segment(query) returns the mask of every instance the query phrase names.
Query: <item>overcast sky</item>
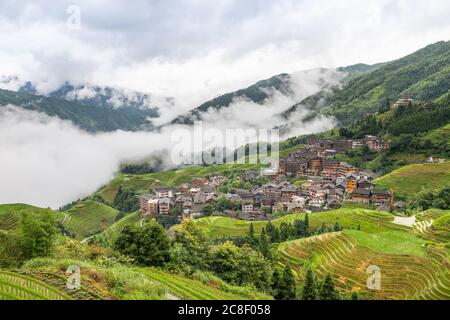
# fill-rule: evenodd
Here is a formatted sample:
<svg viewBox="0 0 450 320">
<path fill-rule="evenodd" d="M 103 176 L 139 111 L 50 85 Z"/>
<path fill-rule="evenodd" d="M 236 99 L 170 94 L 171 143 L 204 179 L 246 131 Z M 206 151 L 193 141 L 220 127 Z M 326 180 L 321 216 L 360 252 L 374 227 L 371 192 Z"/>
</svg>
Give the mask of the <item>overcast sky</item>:
<svg viewBox="0 0 450 320">
<path fill-rule="evenodd" d="M 450 40 L 450 0 L 276 0 L 233 0 L 107 1 L 1 0 L 0 5 L 0 75 L 17 75 L 20 79 L 33 81 L 42 92 L 54 89 L 65 81 L 113 86 L 175 98 L 176 102 L 171 114 L 183 112 L 217 95 L 248 86 L 257 81 L 277 74 L 321 67 L 338 67 L 362 62 L 374 63 L 396 59 L 440 40 Z M 141 158 L 167 145 L 169 134 L 115 132 L 93 136 L 79 130 L 69 122 L 12 107 L 0 109 L 0 203 L 22 202 L 55 207 L 89 194 L 111 179 L 120 162 Z M 229 127 L 272 127 L 278 113 L 319 89 L 319 79 L 315 72 L 302 72 L 291 78 L 298 89 L 293 97 L 276 95 L 267 101 L 265 108 L 243 101 L 237 101 L 228 109 L 206 114 L 206 119 L 214 128 Z M 324 118 L 306 126 L 298 126 L 296 134 L 323 131 L 333 126 L 333 119 Z M 80 29 L 77 24 L 77 11 L 80 12 Z M 335 78 L 330 70 L 329 80 Z"/>
<path fill-rule="evenodd" d="M 187 108 L 222 93 L 249 85 L 256 81 L 276 74 L 318 67 L 334 67 L 362 62 L 373 63 L 399 58 L 428 44 L 447 39 L 450 34 L 450 0 L 278 0 L 236 0 L 106 1 L 64 1 L 42 0 L 25 1 L 1 0 L 0 5 L 0 75 L 15 75 L 38 82 L 42 90 L 50 89 L 65 80 L 113 85 L 177 98 L 179 104 Z M 68 9 L 73 3 L 80 8 L 81 29 L 67 28 Z"/>
</svg>

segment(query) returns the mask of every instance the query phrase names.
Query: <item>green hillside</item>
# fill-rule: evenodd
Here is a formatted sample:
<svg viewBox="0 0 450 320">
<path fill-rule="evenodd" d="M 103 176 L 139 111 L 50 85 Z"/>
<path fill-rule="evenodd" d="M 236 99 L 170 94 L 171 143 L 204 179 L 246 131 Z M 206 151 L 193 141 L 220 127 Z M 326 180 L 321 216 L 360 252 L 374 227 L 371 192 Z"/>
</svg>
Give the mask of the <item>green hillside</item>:
<svg viewBox="0 0 450 320">
<path fill-rule="evenodd" d="M 433 130 L 426 135 L 425 138 L 430 140 L 434 142 L 445 141 L 447 141 L 447 145 L 449 145 L 450 147 L 450 124 L 448 124 L 440 128 Z"/>
<path fill-rule="evenodd" d="M 155 268 L 149 268 L 145 269 L 139 269 L 137 270 L 151 280 L 159 283 L 171 294 L 180 299 L 195 300 L 238 300 L 247 299 L 249 298 L 238 294 L 229 293 L 213 287 L 204 284 L 197 280 L 191 279 L 178 275 L 167 273 Z"/>
<path fill-rule="evenodd" d="M 450 183 L 450 162 L 444 163 L 422 164 L 417 164 L 405 166 L 394 171 L 374 181 L 378 187 L 385 189 L 393 188 L 397 194 L 413 194 L 419 192 L 423 186 L 429 186 L 436 190 L 437 189 L 445 185 Z"/>
<path fill-rule="evenodd" d="M 71 298 L 63 292 L 36 279 L 14 272 L 0 270 L 0 300 L 67 300 Z"/>
<path fill-rule="evenodd" d="M 430 45 L 408 56 L 386 64 L 372 72 L 366 73 L 354 78 L 332 97 L 329 101 L 331 105 L 327 112 L 334 115 L 343 123 L 350 123 L 365 113 L 378 111 L 381 102 L 386 98 L 394 100 L 405 94 L 421 101 L 432 101 L 447 93 L 450 80 L 450 41 Z"/>
<path fill-rule="evenodd" d="M 155 117 L 155 112 L 151 109 L 144 109 L 129 107 L 119 108 L 91 105 L 87 105 L 73 101 L 70 101 L 58 98 L 41 96 L 23 92 L 17 92 L 0 89 L 0 107 L 8 105 L 18 106 L 28 110 L 32 110 L 42 112 L 50 116 L 56 116 L 64 120 L 69 120 L 79 127 L 90 132 L 122 130 L 129 131 L 133 131 L 150 126 L 149 117 Z"/>
<path fill-rule="evenodd" d="M 128 225 L 138 224 L 142 219 L 142 215 L 140 211 L 136 211 L 138 212 L 131 213 L 111 225 L 103 231 L 94 237 L 95 241 L 103 244 L 110 245 L 119 234 L 124 227 Z"/>
<path fill-rule="evenodd" d="M 171 123 L 174 124 L 193 124 L 195 121 L 200 119 L 200 115 L 205 112 L 210 108 L 217 109 L 228 107 L 235 99 L 245 99 L 260 104 L 269 97 L 269 90 L 277 90 L 286 94 L 291 93 L 290 85 L 289 81 L 291 77 L 287 74 L 281 74 L 268 79 L 262 80 L 247 88 L 221 95 L 211 100 L 206 102 L 194 109 L 174 119 Z"/>
<path fill-rule="evenodd" d="M 62 215 L 53 211 L 49 209 L 44 209 L 29 205 L 23 204 L 6 204 L 4 205 L 0 205 L 0 230 L 15 230 L 19 227 L 21 215 L 26 214 L 38 214 L 42 212 L 50 212 L 54 214 L 58 220 L 62 217 Z"/>
<path fill-rule="evenodd" d="M 403 233 L 397 235 L 393 232 L 377 234 L 375 240 L 372 235 L 366 235 L 353 231 L 334 233 L 282 243 L 278 249 L 281 256 L 281 265 L 290 262 L 295 268 L 300 281 L 303 276 L 305 266 L 312 265 L 321 278 L 327 273 L 332 273 L 340 290 L 358 292 L 364 299 L 441 299 L 446 300 L 450 299 L 450 274 L 448 266 L 432 258 L 425 256 L 422 250 L 421 241 Z M 380 290 L 369 290 L 366 283 L 369 276 L 367 270 L 369 266 L 376 266 L 380 268 L 381 274 L 381 283 Z M 406 245 L 399 246 L 398 242 L 401 238 L 408 243 L 410 248 Z"/>
<path fill-rule="evenodd" d="M 393 215 L 389 213 L 379 211 L 360 209 L 362 208 L 341 208 L 341 209 L 309 214 L 309 223 L 311 228 L 316 229 L 321 227 L 323 222 L 328 227 L 333 227 L 337 221 L 344 228 L 356 228 L 360 227 L 361 230 L 374 233 L 392 230 L 405 230 L 405 228 L 391 223 L 394 219 Z M 206 217 L 194 220 L 198 224 L 206 229 L 212 238 L 233 237 L 244 236 L 248 234 L 250 224 L 253 223 L 256 235 L 260 233 L 262 229 L 267 223 L 266 221 L 255 221 L 251 222 L 225 217 Z M 292 223 L 296 220 L 303 220 L 306 214 L 290 214 L 283 217 L 272 220 L 273 224 L 278 226 L 283 222 Z"/>
<path fill-rule="evenodd" d="M 450 80 L 450 41 L 445 42 L 439 42 L 428 46 L 403 58 L 383 64 L 374 70 L 353 75 L 346 80 L 342 88 L 321 91 L 307 98 L 283 112 L 282 114 L 286 119 L 300 108 L 306 108 L 319 111 L 336 117 L 342 125 L 351 125 L 363 116 L 372 113 L 378 112 L 381 106 L 388 101 L 394 102 L 403 95 L 408 95 L 418 101 L 433 101 L 437 103 L 449 92 L 448 84 Z"/>
<path fill-rule="evenodd" d="M 104 265 L 97 261 L 76 259 L 47 259 L 30 260 L 23 268 L 20 276 L 41 284 L 42 286 L 59 294 L 66 299 L 82 300 L 103 299 L 150 300 L 177 300 L 181 299 L 192 300 L 239 300 L 272 299 L 272 297 L 251 288 L 243 288 L 231 285 L 214 276 L 204 275 L 202 277 L 188 276 L 153 267 L 143 267 L 127 266 L 118 264 Z M 66 285 L 67 277 L 62 270 L 66 270 L 69 265 L 76 265 L 81 267 L 82 285 L 81 290 L 68 290 Z M 20 296 L 5 295 L 4 299 L 24 299 Z M 0 271 L 0 290 L 2 283 L 2 271 Z M 19 275 L 14 273 L 15 277 Z"/>
<path fill-rule="evenodd" d="M 87 199 L 80 202 L 70 209 L 64 212 L 64 216 L 60 220 L 60 222 L 64 227 L 68 231 L 78 239 L 81 240 L 92 235 L 99 233 L 106 229 L 113 224 L 118 213 L 117 210 L 97 201 L 91 199 Z"/>
</svg>

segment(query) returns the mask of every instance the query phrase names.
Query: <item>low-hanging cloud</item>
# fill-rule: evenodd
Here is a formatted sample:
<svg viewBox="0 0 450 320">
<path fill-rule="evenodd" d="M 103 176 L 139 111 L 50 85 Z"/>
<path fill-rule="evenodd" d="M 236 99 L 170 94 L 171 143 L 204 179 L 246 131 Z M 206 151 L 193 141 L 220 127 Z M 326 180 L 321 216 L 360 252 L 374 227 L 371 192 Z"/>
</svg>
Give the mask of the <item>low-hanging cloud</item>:
<svg viewBox="0 0 450 320">
<path fill-rule="evenodd" d="M 112 179 L 122 162 L 141 160 L 153 154 L 171 151 L 172 147 L 172 134 L 176 129 L 183 128 L 191 131 L 192 127 L 180 126 L 168 126 L 157 132 L 132 132 L 116 131 L 111 133 L 89 134 L 76 127 L 69 121 L 65 121 L 39 113 L 12 106 L 0 107 L 0 203 L 27 203 L 45 207 L 56 208 L 64 204 L 88 195 Z M 220 111 L 210 111 L 203 116 L 204 129 L 213 128 L 223 131 L 234 128 L 272 128 L 279 119 L 273 117 L 305 97 L 316 92 L 322 88 L 324 83 L 337 85 L 342 75 L 331 70 L 326 72 L 312 71 L 300 73 L 291 77 L 291 88 L 294 93 L 287 95 L 275 90 L 262 105 L 244 101 L 237 101 Z M 333 119 L 320 117 L 304 125 L 300 120 L 307 113 L 301 109 L 287 121 L 297 123 L 296 128 L 283 138 L 294 135 L 325 130 L 333 126 Z M 163 165 L 169 169 L 175 165 L 167 158 Z"/>
<path fill-rule="evenodd" d="M 10 106 L 5 108 L 0 108 L 0 203 L 27 203 L 45 207 L 55 208 L 89 194 L 112 179 L 122 161 L 138 159 L 167 146 L 167 139 L 160 134 L 142 133 L 136 133 L 117 131 L 113 133 L 93 135 L 82 131 L 76 127 L 70 122 L 50 117 L 46 115 Z"/>
<path fill-rule="evenodd" d="M 230 128 L 246 128 L 251 127 L 268 129 L 284 125 L 288 123 L 294 124 L 282 138 L 287 138 L 291 136 L 317 132 L 327 130 L 333 127 L 335 123 L 333 118 L 320 116 L 306 123 L 302 123 L 303 119 L 311 113 L 307 108 L 299 108 L 286 119 L 281 116 L 283 112 L 307 97 L 312 95 L 323 89 L 339 86 L 346 73 L 333 69 L 312 69 L 294 73 L 289 76 L 289 93 L 273 90 L 269 93 L 269 97 L 261 104 L 256 103 L 243 99 L 236 99 L 230 106 L 218 109 L 214 108 L 209 108 L 206 113 L 201 114 L 201 120 L 212 127 L 224 130 Z"/>
</svg>

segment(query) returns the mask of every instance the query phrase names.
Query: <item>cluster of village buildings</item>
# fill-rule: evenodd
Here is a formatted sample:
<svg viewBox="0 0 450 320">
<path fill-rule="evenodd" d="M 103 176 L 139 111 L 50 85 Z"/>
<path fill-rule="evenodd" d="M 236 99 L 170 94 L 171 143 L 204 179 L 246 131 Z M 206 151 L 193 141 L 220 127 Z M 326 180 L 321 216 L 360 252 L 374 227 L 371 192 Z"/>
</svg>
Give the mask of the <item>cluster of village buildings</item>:
<svg viewBox="0 0 450 320">
<path fill-rule="evenodd" d="M 212 213 L 218 215 L 226 215 L 245 220 L 261 220 L 270 219 L 278 211 L 293 213 L 298 212 L 315 212 L 339 208 L 344 201 L 366 204 L 372 204 L 388 210 L 393 202 L 393 195 L 388 190 L 376 190 L 372 181 L 378 176 L 369 170 L 361 170 L 350 164 L 334 159 L 335 155 L 353 149 L 366 145 L 372 150 L 379 151 L 389 148 L 388 143 L 382 139 L 368 135 L 364 139 L 332 141 L 313 137 L 309 139 L 304 147 L 280 160 L 278 170 L 261 172 L 250 170 L 240 172 L 239 179 L 246 181 L 254 181 L 263 174 L 268 182 L 263 185 L 256 186 L 252 189 L 234 189 L 232 193 L 222 193 L 218 190 L 229 178 L 219 174 L 215 174 L 202 178 L 193 178 L 191 182 L 180 185 L 176 188 L 162 187 L 155 187 L 152 193 L 145 194 L 140 197 L 140 208 L 142 213 L 151 217 L 168 214 L 171 209 L 178 207 L 179 216 L 181 220 L 188 219 L 194 216 L 201 216 L 206 206 L 215 204 L 220 195 L 240 205 L 238 210 L 226 210 Z M 290 181 L 299 181 L 304 182 L 299 186 L 293 185 Z"/>
</svg>

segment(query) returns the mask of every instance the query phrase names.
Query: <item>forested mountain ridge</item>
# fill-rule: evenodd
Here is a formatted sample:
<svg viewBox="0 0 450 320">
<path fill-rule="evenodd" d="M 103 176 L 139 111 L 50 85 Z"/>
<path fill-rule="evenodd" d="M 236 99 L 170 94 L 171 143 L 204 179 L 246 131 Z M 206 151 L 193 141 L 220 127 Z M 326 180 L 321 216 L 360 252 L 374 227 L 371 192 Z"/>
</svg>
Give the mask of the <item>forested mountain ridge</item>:
<svg viewBox="0 0 450 320">
<path fill-rule="evenodd" d="M 150 110 L 127 107 L 115 109 L 111 107 L 102 107 L 82 104 L 75 101 L 70 101 L 58 98 L 48 97 L 41 96 L 23 92 L 18 92 L 0 89 L 0 106 L 14 105 L 26 109 L 45 113 L 50 116 L 55 116 L 63 120 L 70 120 L 75 125 L 84 130 L 90 132 L 122 130 L 129 131 L 134 131 L 152 127 L 148 117 L 154 116 L 154 110 Z"/>
<path fill-rule="evenodd" d="M 341 88 L 333 88 L 333 90 L 323 90 L 314 95 L 309 97 L 282 113 L 283 116 L 287 118 L 301 107 L 320 110 L 324 113 L 336 117 L 341 124 L 345 125 L 353 123 L 363 115 L 376 112 L 386 100 L 394 101 L 402 96 L 409 96 L 415 100 L 422 101 L 434 101 L 446 94 L 450 88 L 450 41 L 437 43 L 430 45 L 403 58 L 384 64 L 372 71 L 364 72 L 353 77 Z"/>
<path fill-rule="evenodd" d="M 146 109 L 131 107 L 116 108 L 105 106 L 89 105 L 54 97 L 47 97 L 24 92 L 18 92 L 0 89 L 0 106 L 14 105 L 29 110 L 42 112 L 50 116 L 56 116 L 63 120 L 70 120 L 75 125 L 89 132 L 95 132 L 102 131 L 104 132 L 117 130 L 134 131 L 153 127 L 148 119 L 157 115 L 153 109 Z"/>
<path fill-rule="evenodd" d="M 220 110 L 228 107 L 234 102 L 241 100 L 246 100 L 261 105 L 267 102 L 275 93 L 279 93 L 285 96 L 290 97 L 295 101 L 297 96 L 305 96 L 304 92 L 311 92 L 307 96 L 315 91 L 310 88 L 316 87 L 316 91 L 323 90 L 327 90 L 344 80 L 348 76 L 365 72 L 378 68 L 377 64 L 373 66 L 362 64 L 334 69 L 321 68 L 306 70 L 289 74 L 285 73 L 260 81 L 244 89 L 239 90 L 221 95 L 175 118 L 170 124 L 193 124 L 193 122 L 202 118 L 202 115 L 211 109 Z M 285 108 L 290 107 L 287 104 Z"/>
<path fill-rule="evenodd" d="M 205 112 L 210 108 L 221 109 L 219 108 L 227 107 L 237 98 L 247 99 L 256 103 L 261 104 L 265 99 L 269 97 L 269 94 L 267 90 L 277 90 L 285 94 L 289 94 L 292 93 L 289 85 L 290 75 L 285 73 L 283 74 L 277 75 L 269 79 L 261 80 L 245 89 L 242 89 L 237 91 L 224 94 L 202 104 L 198 107 L 186 113 L 175 118 L 170 124 L 193 124 L 193 122 L 201 118 L 201 113 Z"/>
<path fill-rule="evenodd" d="M 119 108 L 133 108 L 153 110 L 156 118 L 158 115 L 158 106 L 156 100 L 163 101 L 168 104 L 173 103 L 171 98 L 161 97 L 157 97 L 150 93 L 145 93 L 113 87 L 87 84 L 75 85 L 67 81 L 56 89 L 44 94 L 38 91 L 33 83 L 29 81 L 20 86 L 18 91 L 32 94 L 43 95 L 47 97 L 54 97 L 76 102 L 87 105 L 93 105 L 102 107 Z"/>
</svg>

